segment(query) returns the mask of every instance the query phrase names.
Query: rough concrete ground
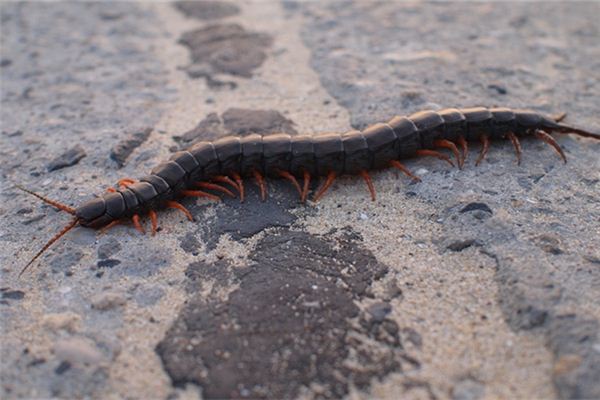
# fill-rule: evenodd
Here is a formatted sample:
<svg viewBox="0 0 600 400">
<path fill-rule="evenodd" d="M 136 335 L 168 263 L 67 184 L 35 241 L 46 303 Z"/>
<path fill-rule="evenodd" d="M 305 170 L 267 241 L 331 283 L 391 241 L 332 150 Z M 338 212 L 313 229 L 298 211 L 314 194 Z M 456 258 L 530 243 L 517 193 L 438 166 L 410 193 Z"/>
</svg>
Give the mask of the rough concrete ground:
<svg viewBox="0 0 600 400">
<path fill-rule="evenodd" d="M 139 177 L 176 149 L 197 140 L 231 133 L 343 131 L 427 108 L 480 105 L 525 106 L 545 113 L 568 112 L 569 122 L 599 131 L 599 52 L 598 3 L 452 3 L 334 2 L 327 5 L 265 2 L 234 4 L 214 1 L 190 4 L 1 3 L 1 256 L 2 398 L 220 398 L 224 397 L 379 398 L 600 398 L 600 340 L 598 336 L 600 277 L 600 143 L 568 137 L 559 138 L 570 161 L 565 166 L 545 144 L 524 140 L 524 163 L 517 167 L 510 144 L 495 143 L 483 165 L 474 168 L 476 144 L 464 171 L 453 170 L 437 160 L 423 159 L 406 162 L 424 180 L 416 185 L 390 171 L 373 174 L 379 198 L 372 204 L 360 179 L 342 177 L 319 204 L 300 206 L 290 185 L 272 182 L 264 204 L 251 183 L 245 204 L 227 199 L 221 203 L 185 201 L 197 219 L 192 224 L 173 211 L 161 212 L 159 235 L 141 236 L 129 226 L 117 227 L 103 235 L 82 228 L 71 232 L 19 280 L 19 268 L 69 219 L 12 187 L 17 182 L 69 204 L 77 204 L 125 176 Z"/>
</svg>

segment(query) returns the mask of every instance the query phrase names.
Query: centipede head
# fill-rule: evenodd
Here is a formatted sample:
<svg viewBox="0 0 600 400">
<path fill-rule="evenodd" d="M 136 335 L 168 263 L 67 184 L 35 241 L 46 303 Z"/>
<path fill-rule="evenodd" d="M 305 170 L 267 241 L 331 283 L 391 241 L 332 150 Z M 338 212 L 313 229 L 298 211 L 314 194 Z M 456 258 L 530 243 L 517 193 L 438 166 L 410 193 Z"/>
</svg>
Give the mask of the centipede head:
<svg viewBox="0 0 600 400">
<path fill-rule="evenodd" d="M 20 277 L 42 254 L 53 244 L 68 232 L 80 223 L 80 218 L 76 216 L 76 210 L 71 207 L 54 200 L 49 199 L 32 191 L 18 185 L 14 185 L 19 189 L 24 191 L 30 194 L 60 210 L 69 213 L 75 217 L 44 245 L 27 264 L 23 267 L 18 276 Z"/>
</svg>

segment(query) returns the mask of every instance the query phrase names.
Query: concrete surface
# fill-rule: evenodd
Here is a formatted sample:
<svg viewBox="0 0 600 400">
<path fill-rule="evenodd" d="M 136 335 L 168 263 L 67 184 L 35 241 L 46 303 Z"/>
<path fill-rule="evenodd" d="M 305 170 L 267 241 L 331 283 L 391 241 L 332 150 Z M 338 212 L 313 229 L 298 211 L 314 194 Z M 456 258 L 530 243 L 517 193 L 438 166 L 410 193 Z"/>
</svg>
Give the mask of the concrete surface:
<svg viewBox="0 0 600 400">
<path fill-rule="evenodd" d="M 570 137 L 558 138 L 570 161 L 564 166 L 549 147 L 533 140 L 523 141 L 524 162 L 518 167 L 510 143 L 494 143 L 487 160 L 477 168 L 472 164 L 479 146 L 474 143 L 465 170 L 458 171 L 430 158 L 405 163 L 424 180 L 416 184 L 390 170 L 373 175 L 379 198 L 371 202 L 360 179 L 341 177 L 319 204 L 300 205 L 290 184 L 269 182 L 269 201 L 260 203 L 255 185 L 248 183 L 248 201 L 185 201 L 197 220 L 193 224 L 174 211 L 160 212 L 160 234 L 141 236 L 130 226 L 117 226 L 105 234 L 80 228 L 72 231 L 19 280 L 16 275 L 25 263 L 69 218 L 12 187 L 16 182 L 73 206 L 126 176 L 139 177 L 173 151 L 195 141 L 227 134 L 344 131 L 421 109 L 473 105 L 527 107 L 550 114 L 566 111 L 570 122 L 600 132 L 597 110 L 600 99 L 599 3 L 441 3 L 347 2 L 315 3 L 273 2 L 229 3 L 214 1 L 193 4 L 1 3 L 1 203 L 1 398 L 370 398 L 395 399 L 600 398 L 600 178 L 599 143 Z"/>
</svg>

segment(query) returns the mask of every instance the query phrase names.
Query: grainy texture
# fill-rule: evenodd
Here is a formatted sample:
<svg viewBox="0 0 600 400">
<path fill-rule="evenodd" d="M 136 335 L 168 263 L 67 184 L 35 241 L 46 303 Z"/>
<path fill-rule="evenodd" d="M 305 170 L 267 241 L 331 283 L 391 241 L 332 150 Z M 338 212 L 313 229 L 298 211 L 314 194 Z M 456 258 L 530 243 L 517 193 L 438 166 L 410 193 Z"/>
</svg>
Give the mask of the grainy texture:
<svg viewBox="0 0 600 400">
<path fill-rule="evenodd" d="M 341 178 L 317 206 L 301 206 L 290 182 L 269 183 L 267 203 L 260 203 L 255 183 L 247 181 L 247 202 L 184 201 L 197 219 L 192 224 L 173 211 L 160 213 L 158 235 L 141 237 L 129 226 L 116 227 L 104 235 L 85 229 L 74 229 L 19 281 L 15 277 L 22 265 L 68 218 L 11 187 L 14 181 L 74 206 L 125 176 L 140 177 L 184 142 L 172 140 L 202 125 L 189 140 L 205 140 L 232 133 L 269 132 L 278 125 L 290 133 L 341 132 L 427 108 L 482 106 L 532 107 L 546 114 L 568 111 L 568 121 L 598 132 L 598 48 L 597 3 L 407 3 L 397 2 L 289 3 L 209 3 L 208 19 L 198 19 L 192 6 L 126 3 L 90 4 L 1 3 L 0 212 L 0 260 L 1 398 L 79 398 L 88 397 L 193 398 L 253 395 L 260 396 L 446 399 L 598 397 L 599 259 L 597 239 L 600 234 L 600 145 L 592 141 L 558 137 L 570 160 L 566 167 L 544 143 L 524 139 L 523 164 L 517 167 L 511 143 L 494 143 L 486 160 L 475 169 L 476 143 L 462 172 L 433 159 L 406 162 L 424 181 L 416 184 L 389 171 L 372 175 L 379 199 L 372 204 L 361 179 Z M 117 170 L 110 156 L 111 149 L 140 126 L 154 129 Z M 47 171 L 48 163 L 78 144 L 88 154 L 69 168 Z M 190 48 L 177 43 L 187 33 L 201 39 L 195 44 L 199 62 L 190 67 Z M 245 49 L 230 43 L 239 35 L 250 44 Z M 320 354 L 326 365 L 306 370 Z M 269 330 L 263 320 L 273 316 L 280 321 Z M 254 326 L 269 339 L 252 336 Z M 192 348 L 178 346 L 178 340 L 188 341 Z M 267 376 L 260 367 L 276 367 Z M 236 360 L 250 366 L 241 371 Z M 303 331 L 304 321 L 315 330 Z M 222 44 L 218 32 L 228 33 Z"/>
</svg>

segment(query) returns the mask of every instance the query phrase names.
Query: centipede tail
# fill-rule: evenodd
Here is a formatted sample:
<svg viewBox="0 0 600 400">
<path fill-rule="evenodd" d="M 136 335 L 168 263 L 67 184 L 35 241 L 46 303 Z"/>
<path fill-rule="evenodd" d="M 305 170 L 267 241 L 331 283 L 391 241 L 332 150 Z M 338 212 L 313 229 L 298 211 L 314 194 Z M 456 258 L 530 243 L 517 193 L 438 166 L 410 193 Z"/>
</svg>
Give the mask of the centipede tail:
<svg viewBox="0 0 600 400">
<path fill-rule="evenodd" d="M 468 156 L 468 141 L 481 141 L 482 147 L 475 165 L 484 159 L 493 140 L 510 140 L 514 147 L 519 165 L 522 152 L 520 138 L 531 136 L 542 140 L 552 146 L 566 163 L 566 156 L 551 133 L 570 134 L 600 140 L 600 134 L 563 124 L 564 114 L 551 119 L 533 111 L 496 108 L 475 107 L 460 109 L 451 108 L 437 111 L 421 111 L 408 116 L 396 116 L 386 122 L 377 123 L 362 130 L 353 130 L 343 133 L 327 133 L 316 135 L 300 135 L 276 134 L 264 136 L 254 134 L 243 137 L 225 137 L 212 142 L 200 142 L 185 150 L 174 153 L 170 159 L 158 165 L 146 176 L 138 180 L 123 178 L 105 192 L 75 208 L 60 203 L 18 186 L 22 190 L 59 209 L 75 216 L 74 220 L 51 239 L 22 270 L 21 274 L 49 247 L 77 225 L 105 229 L 130 220 L 140 233 L 145 233 L 141 217 L 149 215 L 153 235 L 157 230 L 157 208 L 175 208 L 193 222 L 193 216 L 178 200 L 187 197 L 201 197 L 219 201 L 221 195 L 240 198 L 241 203 L 246 197 L 244 181 L 252 177 L 260 189 L 260 198 L 264 201 L 267 196 L 266 180 L 272 178 L 286 179 L 293 185 L 303 203 L 308 199 L 311 181 L 325 177 L 312 198 L 316 202 L 322 198 L 337 178 L 343 175 L 361 176 L 366 184 L 372 200 L 376 200 L 376 192 L 370 172 L 391 167 L 399 170 L 415 181 L 421 181 L 400 160 L 416 157 L 435 157 L 455 166 L 447 152 L 454 156 L 458 168 L 463 168 Z"/>
</svg>

